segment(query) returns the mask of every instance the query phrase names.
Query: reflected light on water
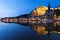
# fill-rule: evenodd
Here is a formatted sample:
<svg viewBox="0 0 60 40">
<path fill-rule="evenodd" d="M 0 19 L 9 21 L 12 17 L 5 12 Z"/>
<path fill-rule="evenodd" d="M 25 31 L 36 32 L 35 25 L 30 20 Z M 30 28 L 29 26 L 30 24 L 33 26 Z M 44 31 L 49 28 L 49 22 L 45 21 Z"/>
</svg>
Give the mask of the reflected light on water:
<svg viewBox="0 0 60 40">
<path fill-rule="evenodd" d="M 38 34 L 43 34 L 43 35 L 48 33 L 45 28 L 44 26 L 38 26 L 37 29 L 35 24 L 33 30 Z"/>
</svg>

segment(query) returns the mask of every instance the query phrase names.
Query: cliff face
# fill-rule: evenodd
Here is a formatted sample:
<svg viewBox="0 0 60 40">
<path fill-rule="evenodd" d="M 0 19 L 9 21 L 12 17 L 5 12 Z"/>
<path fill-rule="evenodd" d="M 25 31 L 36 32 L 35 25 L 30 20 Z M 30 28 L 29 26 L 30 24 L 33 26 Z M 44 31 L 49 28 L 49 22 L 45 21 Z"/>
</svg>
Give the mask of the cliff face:
<svg viewBox="0 0 60 40">
<path fill-rule="evenodd" d="M 38 7 L 34 10 L 32 11 L 31 16 L 37 16 L 35 15 L 40 16 L 41 16 L 45 14 L 46 10 L 48 10 L 48 8 L 44 6 L 40 6 Z"/>
</svg>

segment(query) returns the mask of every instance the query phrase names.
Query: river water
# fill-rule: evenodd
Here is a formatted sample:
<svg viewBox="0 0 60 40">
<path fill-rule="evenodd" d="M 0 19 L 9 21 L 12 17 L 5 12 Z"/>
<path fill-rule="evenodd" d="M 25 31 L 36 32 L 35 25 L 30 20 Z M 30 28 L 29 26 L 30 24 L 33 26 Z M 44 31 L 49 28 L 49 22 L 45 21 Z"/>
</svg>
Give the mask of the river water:
<svg viewBox="0 0 60 40">
<path fill-rule="evenodd" d="M 37 33 L 32 30 L 29 26 L 24 26 L 19 24 L 11 23 L 6 23 L 0 22 L 0 40 L 60 40 L 60 35 L 53 33 L 51 33 L 49 37 L 48 37 L 47 33 L 46 35 L 37 35 Z"/>
</svg>

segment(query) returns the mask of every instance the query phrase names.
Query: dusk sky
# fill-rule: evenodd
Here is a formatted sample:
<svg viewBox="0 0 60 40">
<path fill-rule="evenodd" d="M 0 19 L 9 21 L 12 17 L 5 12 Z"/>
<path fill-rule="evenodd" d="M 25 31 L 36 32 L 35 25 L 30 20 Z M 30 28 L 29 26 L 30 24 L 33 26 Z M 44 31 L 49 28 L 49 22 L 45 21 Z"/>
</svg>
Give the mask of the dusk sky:
<svg viewBox="0 0 60 40">
<path fill-rule="evenodd" d="M 33 10 L 38 6 L 48 6 L 49 1 L 51 5 L 51 7 L 55 7 L 60 6 L 60 0 L 0 0 L 0 17 L 11 17 L 20 15 L 29 13 Z"/>
</svg>

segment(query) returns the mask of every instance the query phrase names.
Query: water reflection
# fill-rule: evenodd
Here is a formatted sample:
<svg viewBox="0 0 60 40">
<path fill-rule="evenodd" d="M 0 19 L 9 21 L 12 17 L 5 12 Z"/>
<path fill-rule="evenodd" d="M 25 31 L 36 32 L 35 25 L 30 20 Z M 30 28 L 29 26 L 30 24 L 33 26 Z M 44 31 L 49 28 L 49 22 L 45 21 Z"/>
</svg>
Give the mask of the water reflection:
<svg viewBox="0 0 60 40">
<path fill-rule="evenodd" d="M 50 33 L 56 33 L 56 34 L 60 34 L 60 21 L 57 20 L 55 21 L 55 20 L 41 20 L 41 21 L 38 20 L 38 21 L 35 20 L 35 21 L 34 20 L 31 20 L 31 22 L 29 21 L 26 22 L 26 20 L 22 23 L 20 21 L 17 21 L 17 19 L 15 19 L 16 22 L 14 22 L 12 21 L 13 19 L 12 20 L 9 19 L 9 21 L 8 22 L 6 22 L 6 20 L 4 19 L 5 21 L 2 21 L 6 23 L 15 23 L 20 25 L 23 25 L 23 26 L 29 26 L 32 30 L 35 31 L 37 34 L 43 34 L 44 35 L 44 34 L 49 34 L 50 35 Z M 12 21 L 12 22 L 11 21 Z M 24 23 L 25 22 L 25 23 Z"/>
<path fill-rule="evenodd" d="M 51 22 L 51 23 L 36 23 L 37 24 L 27 23 L 25 24 L 23 23 L 24 24 L 18 23 L 19 25 L 29 26 L 31 30 L 31 29 L 36 32 L 37 35 L 39 35 L 39 37 L 38 38 L 39 40 L 59 40 L 59 38 L 56 36 L 57 38 L 56 39 L 52 37 L 55 37 L 56 33 L 57 35 L 60 35 L 60 22 L 57 21 L 57 22 Z M 54 36 L 53 35 L 54 35 Z M 42 38 L 41 37 L 42 37 Z M 40 39 L 41 38 L 41 39 Z"/>
<path fill-rule="evenodd" d="M 48 33 L 45 27 L 43 26 L 38 26 L 37 28 L 35 24 L 32 29 L 38 34 L 47 34 Z"/>
<path fill-rule="evenodd" d="M 36 24 L 33 24 L 33 23 L 18 23 L 19 25 L 29 26 L 30 29 L 32 29 L 33 31 L 36 32 L 37 35 L 39 36 L 38 38 L 40 40 L 40 38 L 41 38 L 41 40 L 47 40 L 48 39 L 48 40 L 59 40 L 59 38 L 56 38 L 56 39 L 55 38 L 52 38 L 54 34 L 60 35 L 60 22 L 57 21 L 57 22 L 51 22 L 51 23 L 36 23 Z M 47 37 L 44 37 L 44 36 L 47 36 Z M 46 39 L 46 38 L 48 38 Z M 43 36 L 43 37 L 42 36 Z M 41 37 L 42 37 L 42 38 Z"/>
<path fill-rule="evenodd" d="M 20 25 L 28 26 L 34 31 L 38 34 L 44 34 L 42 35 L 47 34 L 53 33 L 60 34 L 60 22 L 53 22 L 51 23 L 39 23 L 35 24 L 29 23 L 16 23 Z"/>
</svg>

